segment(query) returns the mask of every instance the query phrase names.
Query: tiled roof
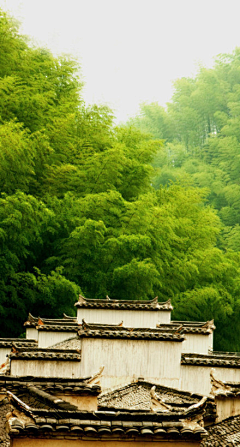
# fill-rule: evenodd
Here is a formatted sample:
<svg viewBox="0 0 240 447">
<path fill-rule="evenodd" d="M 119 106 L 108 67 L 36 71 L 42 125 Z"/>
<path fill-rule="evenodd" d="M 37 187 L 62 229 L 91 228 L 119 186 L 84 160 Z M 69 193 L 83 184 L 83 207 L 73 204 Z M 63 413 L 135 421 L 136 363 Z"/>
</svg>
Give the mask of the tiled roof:
<svg viewBox="0 0 240 447">
<path fill-rule="evenodd" d="M 120 436 L 126 438 L 130 436 L 138 437 L 145 439 L 148 437 L 161 440 L 164 439 L 169 441 L 177 438 L 182 440 L 199 440 L 207 435 L 207 431 L 199 425 L 193 426 L 184 426 L 183 422 L 166 421 L 162 422 L 140 421 L 130 420 L 126 421 L 116 420 L 113 421 L 109 420 L 90 419 L 86 420 L 79 415 L 77 419 L 69 418 L 56 419 L 55 417 L 36 417 L 30 422 L 26 422 L 19 418 L 9 419 L 8 423 L 10 426 L 9 433 L 11 437 L 15 437 L 20 433 L 25 436 L 34 431 L 35 436 L 42 437 L 46 432 L 54 439 L 54 435 L 60 435 L 61 433 L 68 434 L 68 438 L 79 439 L 79 437 L 91 436 L 91 438 L 102 439 L 103 434 L 105 442 L 108 436 L 112 441 Z"/>
<path fill-rule="evenodd" d="M 220 391 L 216 394 L 219 395 L 232 397 L 237 396 L 239 397 L 240 395 L 240 383 L 223 382 L 226 388 L 226 392 L 222 392 L 219 390 Z"/>
<path fill-rule="evenodd" d="M 77 335 L 62 341 L 55 344 L 50 347 L 52 350 L 52 348 L 68 350 L 70 349 L 81 350 L 81 341 Z"/>
<path fill-rule="evenodd" d="M 139 379 L 138 381 L 101 394 L 98 399 L 98 404 L 101 409 L 105 408 L 112 409 L 143 410 L 150 410 L 152 406 L 151 389 L 155 384 L 155 392 L 160 400 L 164 401 L 171 411 L 184 411 L 191 406 L 200 402 L 203 396 L 200 395 L 174 389 Z M 205 410 L 205 415 L 214 421 L 216 417 L 216 410 L 215 405 L 213 402 L 213 398 L 208 398 Z"/>
<path fill-rule="evenodd" d="M 65 350 L 66 349 L 43 348 L 19 348 L 13 347 L 12 350 L 8 356 L 12 360 L 22 359 L 27 360 L 52 360 L 81 361 L 81 352 L 75 349 L 71 349 Z"/>
<path fill-rule="evenodd" d="M 79 337 L 94 338 L 100 338 L 123 339 L 134 339 L 155 340 L 174 341 L 181 342 L 185 339 L 184 335 L 179 333 L 178 331 L 172 330 L 164 331 L 160 329 L 146 328 L 134 328 L 124 327 L 120 325 L 91 324 L 86 323 L 83 319 L 82 326 L 79 327 L 78 333 Z"/>
<path fill-rule="evenodd" d="M 201 443 L 201 447 L 221 447 L 240 446 L 240 417 L 239 415 L 227 419 L 209 428 L 208 429 L 209 436 Z"/>
<path fill-rule="evenodd" d="M 4 397 L 2 394 L 1 398 L 2 398 L 0 401 L 0 443 L 1 447 L 10 447 L 10 438 L 6 431 L 5 427 L 6 425 L 6 416 L 11 410 L 11 405 L 9 402 L 7 397 Z"/>
<path fill-rule="evenodd" d="M 221 380 L 217 377 L 216 376 L 216 372 L 214 368 L 212 368 L 210 372 L 211 382 L 211 392 L 210 394 L 216 397 L 218 396 L 225 397 L 239 397 L 240 395 L 240 383 L 232 382 L 226 382 Z"/>
<path fill-rule="evenodd" d="M 0 348 L 10 348 L 14 345 L 13 344 L 19 347 L 25 347 L 23 346 L 32 347 L 36 347 L 37 345 L 37 341 L 29 339 L 13 338 L 0 338 Z"/>
<path fill-rule="evenodd" d="M 211 334 L 214 329 L 216 328 L 213 322 L 213 320 L 210 321 L 196 323 L 192 322 L 182 321 L 172 321 L 171 323 L 167 324 L 158 324 L 157 327 L 167 330 L 168 328 L 171 329 L 175 328 L 177 331 L 177 329 L 182 332 L 180 333 L 187 334 L 196 334 L 207 335 Z"/>
<path fill-rule="evenodd" d="M 159 311 L 157 310 L 166 311 L 171 311 L 173 308 L 170 300 L 163 302 L 159 302 L 157 297 L 152 300 L 148 301 L 144 300 L 136 301 L 138 300 L 122 300 L 102 299 L 104 300 L 96 299 L 88 299 L 83 297 L 79 294 L 79 301 L 75 305 L 76 307 L 81 308 L 107 309 L 122 310 L 140 310 Z"/>
<path fill-rule="evenodd" d="M 20 411 L 17 417 L 9 417 L 8 422 L 9 433 L 11 437 L 17 436 L 20 434 L 24 436 L 34 432 L 35 437 L 43 437 L 47 433 L 51 438 L 62 433 L 68 434 L 68 439 L 74 439 L 89 435 L 97 439 L 108 436 L 113 440 L 120 436 L 127 437 L 132 435 L 144 439 L 148 437 L 156 439 L 161 438 L 168 440 L 177 438 L 176 436 L 182 440 L 187 439 L 198 440 L 207 435 L 207 431 L 198 424 L 189 424 L 188 420 L 180 413 L 171 413 L 171 415 L 139 412 L 90 411 L 66 410 L 59 408 L 57 411 L 54 409 L 32 408 L 21 399 L 9 392 L 8 396 L 12 405 L 22 412 L 22 418 Z"/>
<path fill-rule="evenodd" d="M 92 379 L 92 377 L 80 378 L 76 379 L 62 378 L 54 378 L 40 377 L 24 376 L 20 377 L 10 376 L 0 376 L 0 389 L 7 389 L 18 395 L 19 391 L 25 393 L 28 389 L 29 385 L 32 385 L 40 390 L 45 391 L 49 393 L 56 394 L 61 393 L 82 394 L 99 395 L 101 391 L 100 385 L 87 383 Z"/>
<path fill-rule="evenodd" d="M 58 322 L 60 323 L 58 324 L 51 324 L 37 325 L 36 328 L 40 331 L 45 331 L 64 332 L 77 332 L 79 327 L 80 326 L 76 323 L 66 324 Z"/>
<path fill-rule="evenodd" d="M 58 410 L 60 409 L 69 411 L 73 411 L 77 410 L 77 407 L 49 393 L 38 388 L 31 384 L 32 385 L 26 385 L 25 389 L 18 389 L 14 394 L 8 390 L 8 392 L 14 399 L 14 396 L 21 400 L 25 405 L 34 409 L 49 410 L 53 409 Z"/>
<path fill-rule="evenodd" d="M 55 319 L 51 319 L 39 317 L 35 317 L 30 313 L 29 313 L 27 321 L 23 325 L 28 327 L 47 326 L 53 326 L 51 325 L 59 326 L 63 326 L 65 327 L 77 325 L 77 318 L 75 317 L 70 317 L 64 314 L 64 318 Z"/>
<path fill-rule="evenodd" d="M 64 400 L 63 396 L 60 400 L 57 395 L 67 393 L 69 387 L 72 391 L 76 385 L 90 387 L 93 391 L 99 391 L 99 387 L 86 383 L 92 378 L 80 379 L 57 379 L 22 377 L 20 378 L 7 376 L 0 378 L 0 388 L 3 392 L 6 387 L 9 401 L 12 406 L 12 414 L 8 410 L 8 431 L 11 438 L 22 436 L 34 438 L 46 438 L 57 439 L 61 436 L 67 436 L 67 439 L 78 440 L 90 435 L 92 439 L 107 440 L 127 439 L 132 435 L 139 441 L 149 439 L 153 441 L 172 440 L 177 439 L 181 441 L 199 441 L 207 435 L 207 431 L 200 425 L 209 399 L 205 398 L 199 401 L 202 396 L 183 392 L 158 385 L 156 390 L 166 397 L 169 395 L 168 401 L 173 405 L 170 411 L 161 410 L 157 412 L 148 409 L 132 410 L 122 410 L 118 408 L 114 411 L 109 407 L 95 411 L 84 411 Z M 152 383 L 140 379 L 136 386 L 148 388 L 152 387 Z M 136 385 L 132 383 L 129 388 Z M 104 398 L 103 394 L 99 400 Z"/>
<path fill-rule="evenodd" d="M 240 368 L 240 357 L 238 356 L 217 355 L 211 354 L 212 355 L 192 354 L 182 354 L 181 359 L 181 364 L 183 365 L 204 366 L 213 367 L 215 366 L 231 368 Z"/>
</svg>

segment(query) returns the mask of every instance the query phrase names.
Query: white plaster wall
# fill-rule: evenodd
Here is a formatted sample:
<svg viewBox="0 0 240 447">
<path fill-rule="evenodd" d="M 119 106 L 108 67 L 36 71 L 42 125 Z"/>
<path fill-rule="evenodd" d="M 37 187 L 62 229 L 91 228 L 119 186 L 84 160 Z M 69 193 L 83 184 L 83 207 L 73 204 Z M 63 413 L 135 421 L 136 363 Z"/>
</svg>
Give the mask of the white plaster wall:
<svg viewBox="0 0 240 447">
<path fill-rule="evenodd" d="M 51 377 L 72 378 L 76 378 L 80 377 L 79 371 L 80 369 L 80 361 L 63 361 L 59 360 L 55 361 L 35 360 L 17 360 L 11 359 L 11 375 L 15 375 L 20 376 L 28 375 L 36 377 L 38 376 L 43 377 Z"/>
<path fill-rule="evenodd" d="M 232 416 L 239 415 L 240 413 L 240 397 L 238 396 L 234 398 L 235 397 L 226 397 L 216 396 L 215 403 L 216 401 L 217 409 L 217 418 L 216 423 L 220 422 L 225 419 Z"/>
<path fill-rule="evenodd" d="M 207 335 L 197 334 L 184 334 L 186 339 L 182 344 L 182 352 L 185 353 L 191 353 L 208 354 L 208 350 L 213 348 L 212 347 L 212 334 Z"/>
<path fill-rule="evenodd" d="M 38 340 L 38 330 L 35 328 L 26 327 L 26 339 L 29 339 Z"/>
<path fill-rule="evenodd" d="M 161 341 L 137 340 L 91 339 L 84 339 L 82 341 L 81 376 L 88 376 L 99 370 L 100 366 L 104 365 L 103 377 L 101 379 L 101 384 L 103 388 L 107 388 L 131 382 L 133 378 L 144 377 L 145 380 L 155 381 L 164 385 L 179 388 L 181 349 L 181 342 Z"/>
<path fill-rule="evenodd" d="M 63 332 L 55 331 L 57 332 L 51 331 L 47 331 L 39 330 L 38 333 L 38 347 L 41 348 L 46 348 L 54 345 L 68 339 L 76 336 L 78 334 L 75 332 Z"/>
<path fill-rule="evenodd" d="M 77 308 L 77 315 L 78 323 L 81 323 L 83 318 L 87 323 L 120 324 L 123 320 L 123 325 L 127 327 L 134 327 L 147 328 L 151 327 L 156 328 L 157 323 L 169 323 L 171 318 L 171 311 L 155 311 L 133 310 L 124 310 L 102 309 L 93 309 Z"/>
<path fill-rule="evenodd" d="M 205 395 L 209 395 L 211 390 L 210 372 L 213 367 L 201 366 L 181 365 L 181 378 L 180 385 L 182 390 L 198 393 Z M 240 369 L 230 368 L 223 368 L 214 366 L 215 372 L 216 370 L 215 376 L 219 379 L 223 381 L 240 382 Z"/>
<path fill-rule="evenodd" d="M 7 358 L 6 356 L 11 352 L 11 348 L 0 348 L 0 366 L 4 363 L 6 362 Z"/>
<path fill-rule="evenodd" d="M 213 331 L 210 335 L 209 333 L 209 338 L 211 346 L 211 350 L 213 350 L 213 345 L 214 337 L 214 333 Z"/>
</svg>

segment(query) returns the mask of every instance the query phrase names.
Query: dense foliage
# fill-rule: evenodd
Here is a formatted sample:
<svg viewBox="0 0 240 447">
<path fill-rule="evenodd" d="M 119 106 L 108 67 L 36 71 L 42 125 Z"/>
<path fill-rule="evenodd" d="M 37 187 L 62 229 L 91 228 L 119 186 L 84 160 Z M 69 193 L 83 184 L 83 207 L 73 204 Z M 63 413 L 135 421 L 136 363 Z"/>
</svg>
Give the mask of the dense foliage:
<svg viewBox="0 0 240 447">
<path fill-rule="evenodd" d="M 165 109 L 156 103 L 142 105 L 140 114 L 131 120 L 129 125 L 151 133 L 154 138 L 163 138 L 165 142 L 164 147 L 156 156 L 153 165 L 158 172 L 152 182 L 156 189 L 172 188 L 174 184 L 188 185 L 206 192 L 207 203 L 216 210 L 220 223 L 214 255 L 208 255 L 204 262 L 208 262 L 209 272 L 205 272 L 201 282 L 207 289 L 196 289 L 196 284 L 192 289 L 176 295 L 174 299 L 178 306 L 175 312 L 175 317 L 206 319 L 204 308 L 210 308 L 218 327 L 216 345 L 220 349 L 240 350 L 238 329 L 232 333 L 232 325 L 237 328 L 239 316 L 239 263 L 240 241 L 240 188 L 239 184 L 240 172 L 240 51 L 238 47 L 231 55 L 219 55 L 212 70 L 200 66 L 197 75 L 193 78 L 183 78 L 176 81 L 172 100 Z M 219 315 L 223 316 L 225 311 L 229 315 L 223 324 L 219 320 Z M 223 304 L 223 309 L 219 304 L 219 299 Z M 220 252 L 222 261 L 218 261 Z"/>
<path fill-rule="evenodd" d="M 147 118 L 150 123 L 142 123 L 142 117 L 136 119 L 136 126 L 114 126 L 111 111 L 106 107 L 86 107 L 81 98 L 82 85 L 77 75 L 78 67 L 72 59 L 54 57 L 48 51 L 31 47 L 19 33 L 16 24 L 1 11 L 0 16 L 0 229 L 0 298 L 1 336 L 15 336 L 21 334 L 23 322 L 29 310 L 35 315 L 58 317 L 64 312 L 71 314 L 79 291 L 88 297 L 102 298 L 107 295 L 116 299 L 151 299 L 158 294 L 160 300 L 172 299 L 178 310 L 176 317 L 203 320 L 214 318 L 221 329 L 217 331 L 216 344 L 217 349 L 240 349 L 240 332 L 229 333 L 229 327 L 236 322 L 239 314 L 239 253 L 225 249 L 224 241 L 231 241 L 231 231 L 225 234 L 218 213 L 206 204 L 207 189 L 196 187 L 197 181 L 181 181 L 187 174 L 183 163 L 196 164 L 186 154 L 197 153 L 197 143 L 205 157 L 211 157 L 218 140 L 212 138 L 210 143 L 206 126 L 209 120 L 212 134 L 220 131 L 220 124 L 227 113 L 222 104 L 221 114 L 215 119 L 214 111 L 194 129 L 192 121 L 194 116 L 185 98 L 184 102 L 190 122 L 181 121 L 182 81 L 186 98 L 197 82 L 189 80 L 179 81 L 179 93 L 175 93 L 171 114 L 156 106 L 145 106 L 154 115 Z M 209 171 L 207 178 L 228 163 L 223 156 L 223 149 L 217 149 L 222 158 L 222 166 L 205 161 Z M 154 178 L 154 166 L 161 166 L 159 176 Z M 216 104 L 223 102 L 216 91 Z M 169 184 L 169 177 L 180 181 Z M 162 138 L 169 142 L 163 147 Z M 232 142 L 232 153 L 237 150 Z M 224 88 L 226 79 L 219 84 Z M 223 196 L 232 195 L 230 190 Z M 162 124 L 158 129 L 158 118 Z M 221 70 L 224 76 L 224 62 Z M 203 155 L 199 162 L 204 163 Z"/>
</svg>

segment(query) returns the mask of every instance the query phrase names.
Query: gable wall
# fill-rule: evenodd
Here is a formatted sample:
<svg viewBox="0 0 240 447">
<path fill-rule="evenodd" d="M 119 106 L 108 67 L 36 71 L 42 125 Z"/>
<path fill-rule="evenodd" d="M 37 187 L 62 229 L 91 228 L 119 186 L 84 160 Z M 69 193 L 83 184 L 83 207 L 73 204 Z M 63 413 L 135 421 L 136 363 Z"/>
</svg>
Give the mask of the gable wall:
<svg viewBox="0 0 240 447">
<path fill-rule="evenodd" d="M 57 393 L 55 395 L 56 397 L 68 402 L 76 406 L 81 410 L 92 411 L 97 411 L 98 403 L 97 396 L 85 395 L 69 394 L 63 393 L 65 394 Z"/>
<path fill-rule="evenodd" d="M 11 375 L 22 376 L 27 375 L 37 377 L 37 376 L 44 377 L 76 378 L 81 377 L 80 372 L 80 361 L 76 361 L 46 360 L 20 360 L 11 359 Z"/>
<path fill-rule="evenodd" d="M 203 366 L 181 365 L 181 378 L 180 382 L 182 390 L 197 393 L 204 395 L 210 395 L 211 387 L 210 372 L 213 366 Z M 216 371 L 216 376 L 219 380 L 229 382 L 240 382 L 240 368 L 226 368 L 215 366 L 213 367 Z"/>
<path fill-rule="evenodd" d="M 100 366 L 104 365 L 104 371 L 100 381 L 103 389 L 113 387 L 131 382 L 133 378 L 144 377 L 144 380 L 155 381 L 164 385 L 179 388 L 181 349 L 182 342 L 144 340 L 108 339 L 91 339 L 84 338 L 82 341 L 82 350 L 81 371 L 80 373 L 82 377 L 91 375 L 94 371 L 98 371 Z"/>
<path fill-rule="evenodd" d="M 183 341 L 182 348 L 182 352 L 185 353 L 189 353 L 208 354 L 208 350 L 212 350 L 213 346 L 213 338 L 212 334 L 207 335 L 199 334 L 190 334 L 186 333 L 185 336 L 186 340 Z"/>
<path fill-rule="evenodd" d="M 38 333 L 38 347 L 41 348 L 46 348 L 54 345 L 68 339 L 72 337 L 75 337 L 77 333 L 75 332 L 62 332 L 58 331 L 54 332 L 55 331 L 49 331 L 39 330 Z"/>
<path fill-rule="evenodd" d="M 38 330 L 36 328 L 26 327 L 26 339 L 38 340 Z"/>
<path fill-rule="evenodd" d="M 4 363 L 6 362 L 7 358 L 7 353 L 8 355 L 11 351 L 11 347 L 9 348 L 0 348 L 0 366 Z"/>
<path fill-rule="evenodd" d="M 120 324 L 123 320 L 123 325 L 128 327 L 151 328 L 149 327 L 156 328 L 157 323 L 169 323 L 171 319 L 171 311 L 155 311 L 133 310 L 124 310 L 102 309 L 93 309 L 77 308 L 77 315 L 78 323 L 81 324 L 83 319 L 88 323 L 116 324 Z"/>
<path fill-rule="evenodd" d="M 216 396 L 215 403 L 216 401 L 217 409 L 217 416 L 218 416 L 216 421 L 217 423 L 229 417 L 235 416 L 240 414 L 240 396 L 234 397 L 233 397 Z"/>
</svg>

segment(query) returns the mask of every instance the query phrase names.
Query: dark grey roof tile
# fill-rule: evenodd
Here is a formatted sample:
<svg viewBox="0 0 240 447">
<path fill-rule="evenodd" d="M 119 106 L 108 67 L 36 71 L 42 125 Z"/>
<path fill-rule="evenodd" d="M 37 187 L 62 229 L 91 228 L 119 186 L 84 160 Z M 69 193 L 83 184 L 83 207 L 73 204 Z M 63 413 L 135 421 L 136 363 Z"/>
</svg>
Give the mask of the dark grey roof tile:
<svg viewBox="0 0 240 447">
<path fill-rule="evenodd" d="M 10 352 L 9 357 L 12 360 L 24 359 L 25 360 L 59 360 L 66 361 L 64 360 L 77 361 L 81 361 L 81 354 L 79 350 L 70 349 L 66 351 L 64 350 L 52 348 L 19 348 L 13 347 L 12 351 Z"/>
<path fill-rule="evenodd" d="M 161 340 L 166 341 L 172 341 L 181 342 L 185 340 L 184 335 L 174 330 L 165 332 L 165 331 L 159 328 L 153 329 L 155 328 L 146 329 L 148 328 L 132 328 L 115 325 L 108 326 L 99 324 L 88 324 L 83 320 L 82 325 L 78 331 L 78 336 L 81 338 L 94 338 L 127 339 Z"/>
<path fill-rule="evenodd" d="M 69 317 L 64 314 L 64 318 L 54 319 L 45 318 L 39 317 L 35 317 L 29 313 L 27 321 L 23 325 L 29 327 L 34 327 L 39 329 L 40 326 L 52 326 L 54 325 L 59 326 L 63 326 L 65 327 L 78 324 L 77 323 L 77 318 L 75 317 Z"/>
<path fill-rule="evenodd" d="M 10 347 L 15 346 L 19 347 L 19 348 L 28 346 L 29 347 L 36 347 L 37 345 L 37 341 L 32 339 L 28 339 L 10 338 L 0 338 L 0 348 L 12 348 Z"/>
<path fill-rule="evenodd" d="M 240 357 L 238 356 L 233 356 L 231 357 L 223 355 L 217 355 L 219 354 L 214 355 L 214 353 L 206 355 L 200 354 L 190 354 L 184 353 L 181 357 L 181 364 L 183 365 L 206 366 L 210 366 L 229 367 L 240 368 Z"/>
<path fill-rule="evenodd" d="M 201 443 L 201 447 L 210 447 L 215 446 L 225 447 L 229 445 L 240 445 L 240 415 L 226 419 L 218 424 L 208 428 L 208 436 Z"/>
<path fill-rule="evenodd" d="M 171 311 L 173 308 L 170 300 L 163 302 L 159 302 L 157 297 L 152 300 L 148 301 L 144 300 L 136 301 L 138 300 L 116 300 L 106 299 L 102 300 L 98 299 L 89 299 L 85 298 L 80 295 L 79 300 L 75 305 L 76 307 L 81 308 L 107 309 L 122 310 L 126 309 L 133 310 L 144 310 L 159 311 L 157 310 L 165 311 L 163 310 Z"/>
</svg>

